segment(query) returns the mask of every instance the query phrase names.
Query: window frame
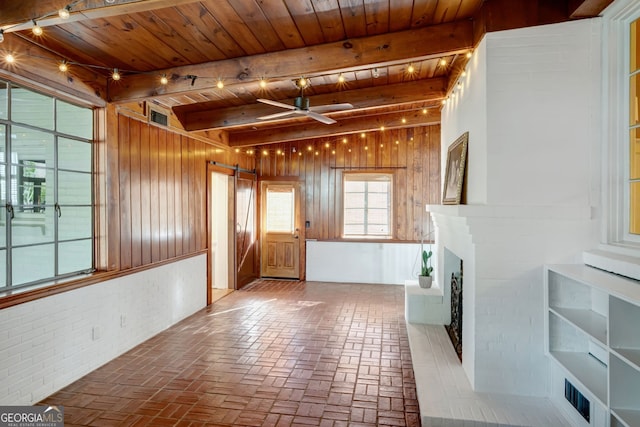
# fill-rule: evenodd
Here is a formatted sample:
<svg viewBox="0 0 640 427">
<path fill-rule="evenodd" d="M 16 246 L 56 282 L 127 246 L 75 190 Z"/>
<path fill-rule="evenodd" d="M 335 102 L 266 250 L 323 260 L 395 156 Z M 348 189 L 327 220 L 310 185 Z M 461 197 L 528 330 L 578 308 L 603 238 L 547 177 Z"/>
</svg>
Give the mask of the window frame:
<svg viewBox="0 0 640 427">
<path fill-rule="evenodd" d="M 96 109 L 93 105 L 41 89 L 26 82 L 2 77 L 2 82 L 6 84 L 7 118 L 0 118 L 0 124 L 5 128 L 5 138 L 2 142 L 6 153 L 13 151 L 11 135 L 15 128 L 29 129 L 51 135 L 54 164 L 45 167 L 52 172 L 53 180 L 47 188 L 51 194 L 52 202 L 47 201 L 45 205 L 54 210 L 54 227 L 52 239 L 43 243 L 30 243 L 14 245 L 11 238 L 11 227 L 10 214 L 6 212 L 0 214 L 6 216 L 5 224 L 7 236 L 5 244 L 6 281 L 0 288 L 0 295 L 11 295 L 17 292 L 21 294 L 32 289 L 39 290 L 60 287 L 62 281 L 80 278 L 94 272 L 96 267 L 96 220 L 97 208 L 95 188 L 96 180 L 95 167 L 96 151 L 95 147 L 97 123 Z M 12 249 L 19 249 L 51 244 L 54 248 L 53 259 L 53 276 L 40 278 L 19 284 L 13 284 L 13 264 L 11 255 Z M 12 114 L 12 91 L 17 88 L 34 93 L 51 99 L 53 106 L 53 128 L 49 129 L 23 121 L 16 121 Z M 53 205 L 63 208 L 89 207 L 91 211 L 89 229 L 91 234 L 86 237 L 63 238 L 60 234 L 60 227 L 57 210 L 52 208 Z M 89 110 L 91 119 L 91 137 L 70 134 L 58 129 L 58 117 L 59 107 L 62 103 Z M 88 204 L 61 202 L 58 186 L 60 182 L 59 173 L 80 173 L 89 177 L 90 195 Z M 78 271 L 60 272 L 60 257 L 64 256 L 61 246 L 74 241 L 88 241 L 90 248 L 91 265 Z M 86 170 L 72 169 L 59 163 L 59 151 L 62 140 L 74 141 L 89 145 L 89 159 Z M 13 168 L 23 168 L 14 164 L 9 154 L 3 163 L 7 171 Z M 13 209 L 24 204 L 18 203 Z"/>
<path fill-rule="evenodd" d="M 342 193 L 340 210 L 341 218 L 341 238 L 348 240 L 356 240 L 360 239 L 369 241 L 377 239 L 382 240 L 393 240 L 395 237 L 395 213 L 394 209 L 395 203 L 395 173 L 384 170 L 371 171 L 357 170 L 345 171 L 342 176 L 342 180 L 341 193 Z M 345 200 L 346 196 L 345 185 L 348 177 L 358 177 L 388 177 L 390 186 L 389 191 L 389 204 L 388 211 L 389 233 L 386 235 L 376 235 L 372 234 L 358 235 L 345 233 L 345 213 L 346 205 Z M 374 179 L 364 180 L 367 181 L 374 181 Z"/>
<path fill-rule="evenodd" d="M 603 111 L 602 154 L 601 195 L 603 214 L 601 233 L 601 241 L 605 244 L 628 248 L 640 252 L 640 235 L 630 234 L 630 128 L 630 29 L 631 23 L 640 18 L 640 4 L 630 0 L 619 0 L 605 11 L 603 22 L 603 66 L 602 71 Z"/>
</svg>

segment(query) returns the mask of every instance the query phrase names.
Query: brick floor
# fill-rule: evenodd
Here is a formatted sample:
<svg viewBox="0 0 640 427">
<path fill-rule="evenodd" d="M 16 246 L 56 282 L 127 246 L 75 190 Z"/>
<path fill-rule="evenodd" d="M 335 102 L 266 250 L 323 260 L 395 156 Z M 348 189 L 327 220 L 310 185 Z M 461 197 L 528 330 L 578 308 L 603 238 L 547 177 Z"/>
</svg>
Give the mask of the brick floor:
<svg viewBox="0 0 640 427">
<path fill-rule="evenodd" d="M 65 425 L 121 426 L 420 426 L 420 420 L 410 353 L 404 319 L 404 288 L 400 286 L 372 285 L 263 280 L 231 294 L 121 356 L 41 402 L 65 406 Z"/>
</svg>

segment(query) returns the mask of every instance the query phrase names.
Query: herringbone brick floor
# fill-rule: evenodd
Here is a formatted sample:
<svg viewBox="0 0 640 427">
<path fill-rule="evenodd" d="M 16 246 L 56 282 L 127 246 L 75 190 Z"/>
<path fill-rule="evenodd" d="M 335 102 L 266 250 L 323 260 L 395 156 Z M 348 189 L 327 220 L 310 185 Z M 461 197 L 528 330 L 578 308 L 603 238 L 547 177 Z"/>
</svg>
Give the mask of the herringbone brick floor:
<svg viewBox="0 0 640 427">
<path fill-rule="evenodd" d="M 142 344 L 46 399 L 44 403 L 64 406 L 65 425 L 121 426 L 420 426 L 419 412 L 404 316 L 404 288 L 400 286 L 370 285 L 263 280 L 231 294 Z"/>
</svg>

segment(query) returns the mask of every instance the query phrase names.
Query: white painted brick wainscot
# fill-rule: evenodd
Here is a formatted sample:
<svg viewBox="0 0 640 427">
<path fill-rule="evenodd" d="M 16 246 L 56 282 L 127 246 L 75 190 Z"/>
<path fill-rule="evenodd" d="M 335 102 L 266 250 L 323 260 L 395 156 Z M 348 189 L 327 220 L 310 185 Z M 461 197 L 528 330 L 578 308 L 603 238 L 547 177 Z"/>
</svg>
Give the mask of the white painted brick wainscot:
<svg viewBox="0 0 640 427">
<path fill-rule="evenodd" d="M 206 305 L 206 254 L 193 257 L 111 280 L 0 310 L 0 405 L 30 405 L 48 396 L 200 309 Z"/>
</svg>

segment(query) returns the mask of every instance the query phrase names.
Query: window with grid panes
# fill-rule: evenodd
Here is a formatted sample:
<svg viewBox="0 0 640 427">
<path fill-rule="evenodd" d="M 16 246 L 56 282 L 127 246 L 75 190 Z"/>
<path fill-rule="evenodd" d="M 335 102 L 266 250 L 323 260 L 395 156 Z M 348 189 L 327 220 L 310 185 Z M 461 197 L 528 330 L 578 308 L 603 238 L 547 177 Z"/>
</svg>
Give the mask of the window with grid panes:
<svg viewBox="0 0 640 427">
<path fill-rule="evenodd" d="M 81 107 L 9 82 L 0 81 L 0 203 L 4 211 L 0 215 L 0 291 L 13 289 L 72 276 L 89 271 L 93 268 L 93 154 L 92 147 L 94 114 L 90 108 Z"/>
<path fill-rule="evenodd" d="M 391 222 L 392 214 L 392 194 L 393 180 L 391 174 L 369 173 L 345 173 L 343 177 L 343 237 L 386 238 L 392 238 L 392 226 Z"/>
</svg>

